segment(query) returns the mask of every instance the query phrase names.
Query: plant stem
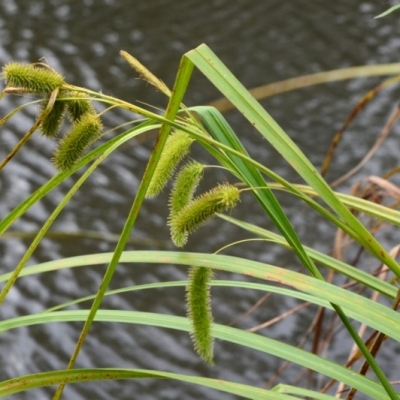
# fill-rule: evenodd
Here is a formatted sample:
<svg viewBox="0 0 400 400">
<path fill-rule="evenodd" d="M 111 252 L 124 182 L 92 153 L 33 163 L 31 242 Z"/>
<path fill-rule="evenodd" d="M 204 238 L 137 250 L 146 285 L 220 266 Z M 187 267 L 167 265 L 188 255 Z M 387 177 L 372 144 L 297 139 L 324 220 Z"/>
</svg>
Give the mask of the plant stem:
<svg viewBox="0 0 400 400">
<path fill-rule="evenodd" d="M 171 97 L 165 115 L 166 123 L 163 123 L 142 179 L 139 186 L 138 190 L 119 240 L 110 263 L 104 276 L 84 325 L 73 353 L 66 369 L 72 369 L 95 317 L 96 313 L 100 306 L 109 284 L 113 276 L 122 253 L 128 240 L 144 200 L 146 192 L 152 177 L 171 129 L 171 124 L 168 122 L 174 120 L 177 114 L 191 75 L 193 69 L 193 65 L 187 58 L 182 58 L 181 64 L 178 72 L 172 96 Z M 60 384 L 53 397 L 53 400 L 59 400 L 62 394 L 65 384 Z"/>
<path fill-rule="evenodd" d="M 50 112 L 53 107 L 59 91 L 58 87 L 51 94 L 47 105 L 45 109 L 41 115 L 37 119 L 34 124 L 13 149 L 0 164 L 0 172 L 7 164 L 15 155 L 29 139 L 33 134 L 39 127 L 42 122 Z M 0 305 L 2 300 L 0 298 Z"/>
</svg>

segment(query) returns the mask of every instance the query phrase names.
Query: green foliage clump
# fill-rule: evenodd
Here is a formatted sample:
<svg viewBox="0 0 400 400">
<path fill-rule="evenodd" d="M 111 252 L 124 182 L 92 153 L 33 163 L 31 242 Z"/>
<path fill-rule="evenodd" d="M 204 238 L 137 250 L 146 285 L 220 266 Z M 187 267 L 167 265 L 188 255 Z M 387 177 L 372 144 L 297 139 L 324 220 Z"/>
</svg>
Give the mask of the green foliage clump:
<svg viewBox="0 0 400 400">
<path fill-rule="evenodd" d="M 82 264 L 89 267 L 95 257 L 100 264 L 106 259 L 109 263 L 90 310 L 75 349 L 66 370 L 32 374 L 0 382 L 0 398 L 38 387 L 60 384 L 54 399 L 59 399 L 65 384 L 79 381 L 160 376 L 198 383 L 248 398 L 264 398 L 284 396 L 286 392 L 294 396 L 313 398 L 330 397 L 315 391 L 289 385 L 279 385 L 269 390 L 234 383 L 165 372 L 136 370 L 121 368 L 108 370 L 93 368 L 73 372 L 75 362 L 96 315 L 110 321 L 127 322 L 127 315 L 119 310 L 98 310 L 120 261 L 136 263 L 186 264 L 191 265 L 186 292 L 188 321 L 177 316 L 131 312 L 130 322 L 144 321 L 151 325 L 187 330 L 190 322 L 192 339 L 201 359 L 213 363 L 213 336 L 288 360 L 350 386 L 349 399 L 357 389 L 372 398 L 398 399 L 398 395 L 376 360 L 379 347 L 387 337 L 400 341 L 399 297 L 395 279 L 400 279 L 400 266 L 371 233 L 379 224 L 388 222 L 396 227 L 400 218 L 399 211 L 381 204 L 334 192 L 291 139 L 233 76 L 207 46 L 202 45 L 186 54 L 180 68 L 174 90 L 170 93 L 148 74 L 143 74 L 150 82 L 172 97 L 163 117 L 121 100 L 63 83 L 61 75 L 53 83 L 42 85 L 43 76 L 53 71 L 42 64 L 27 67 L 17 63 L 8 64 L 2 72 L 9 86 L 0 96 L 9 93 L 40 93 L 44 99 L 41 114 L 28 132 L 0 164 L 0 170 L 6 165 L 39 126 L 46 136 L 55 136 L 67 114 L 72 122 L 72 129 L 60 142 L 55 157 L 56 166 L 64 171 L 70 170 L 83 154 L 87 147 L 101 136 L 102 123 L 86 93 L 92 93 L 96 100 L 137 113 L 149 119 L 142 124 L 132 127 L 102 146 L 99 162 L 128 139 L 144 132 L 159 128 L 161 121 L 160 140 L 156 143 L 150 161 L 161 160 L 154 176 L 158 182 L 149 196 L 159 193 L 189 149 L 193 137 L 243 185 L 247 185 L 282 236 L 249 223 L 218 215 L 249 232 L 295 253 L 312 276 L 252 260 L 218 254 L 142 251 L 128 252 L 121 258 L 141 208 L 153 169 L 147 168 L 113 254 L 101 254 L 80 258 Z M 314 303 L 335 312 L 359 348 L 351 362 L 364 355 L 365 362 L 358 373 L 325 358 L 254 332 L 245 332 L 237 328 L 213 324 L 211 311 L 210 286 L 214 268 L 277 283 L 276 285 L 256 285 L 266 292 L 284 294 Z M 393 272 L 394 278 L 387 282 L 354 266 L 335 259 L 303 245 L 291 223 L 271 190 L 284 189 L 299 198 L 346 234 Z M 293 184 L 251 158 L 223 116 L 212 106 L 187 109 L 181 103 L 194 64 L 222 91 L 227 98 L 294 168 L 309 186 Z M 179 247 L 185 243 L 189 234 L 218 213 L 232 209 L 239 200 L 240 190 L 225 183 L 194 199 L 194 192 L 205 167 L 191 162 L 178 173 L 171 196 L 169 223 L 173 240 Z M 94 162 L 64 197 L 40 230 L 0 292 L 1 305 L 28 261 L 60 212 L 98 165 Z M 392 300 L 391 308 L 324 280 L 316 265 L 321 265 L 343 276 Z M 66 173 L 53 178 L 32 196 L 26 199 L 0 222 L 0 231 L 4 232 L 32 206 L 70 175 Z M 72 314 L 60 312 L 43 313 L 5 322 L 5 329 L 68 319 L 80 321 L 83 314 L 78 310 Z M 371 346 L 363 342 L 346 314 L 379 333 Z M 45 265 L 48 271 L 71 266 L 68 260 L 55 260 Z M 313 77 L 290 82 L 293 86 L 321 82 L 321 73 Z M 192 135 L 176 130 L 168 140 L 163 155 L 163 147 L 172 122 Z M 255 283 L 239 282 L 224 282 L 223 286 L 256 288 Z M 371 230 L 367 229 L 357 218 L 358 213 L 371 216 Z M 210 140 L 200 138 L 197 118 L 211 134 Z M 343 70 L 342 77 L 359 76 L 360 68 Z M 196 115 L 186 124 L 177 116 L 179 112 Z M 365 376 L 370 365 L 379 382 Z M 124 54 L 124 58 L 138 70 L 137 61 Z M 0 121 L 4 123 L 23 107 L 18 107 L 17 111 L 10 113 Z M 31 268 L 31 274 L 43 270 L 43 264 Z M 278 182 L 266 182 L 264 175 Z M 333 75 L 329 71 L 324 79 Z M 287 81 L 282 87 L 287 91 Z M 148 284 L 140 289 L 150 289 Z"/>
</svg>

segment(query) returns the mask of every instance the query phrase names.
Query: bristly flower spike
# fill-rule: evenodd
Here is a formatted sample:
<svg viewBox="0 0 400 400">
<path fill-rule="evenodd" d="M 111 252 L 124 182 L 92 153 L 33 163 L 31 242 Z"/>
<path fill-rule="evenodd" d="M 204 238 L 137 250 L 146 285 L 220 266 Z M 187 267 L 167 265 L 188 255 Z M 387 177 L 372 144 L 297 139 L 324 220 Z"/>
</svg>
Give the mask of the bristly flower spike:
<svg viewBox="0 0 400 400">
<path fill-rule="evenodd" d="M 159 194 L 172 176 L 177 166 L 180 162 L 187 154 L 194 139 L 191 138 L 190 135 L 183 131 L 175 130 L 168 138 L 165 144 L 165 146 L 153 175 L 152 179 L 149 185 L 146 195 L 147 199 L 153 197 Z"/>
<path fill-rule="evenodd" d="M 193 161 L 185 165 L 184 165 L 176 176 L 169 200 L 169 206 L 170 212 L 168 221 L 170 221 L 192 200 L 194 192 L 203 176 L 204 167 L 205 166 L 195 161 Z M 181 242 L 186 242 L 188 233 L 183 231 L 181 237 L 176 241 Z"/>
<path fill-rule="evenodd" d="M 11 62 L 3 67 L 2 76 L 8 86 L 19 88 L 25 91 L 33 93 L 48 94 L 54 90 L 61 87 L 64 83 L 64 77 L 55 71 L 41 66 L 29 65 L 16 62 Z"/>
<path fill-rule="evenodd" d="M 240 199 L 240 190 L 234 186 L 228 184 L 218 185 L 218 186 L 206 193 L 195 198 L 191 201 L 179 212 L 170 220 L 169 224 L 171 228 L 171 237 L 176 246 L 181 247 L 186 243 L 187 236 L 205 223 L 217 213 L 229 210 L 236 206 L 237 203 Z"/>
<path fill-rule="evenodd" d="M 205 166 L 195 161 L 192 161 L 181 168 L 179 172 L 176 176 L 169 200 L 170 212 L 170 219 L 172 218 L 183 208 L 192 200 L 194 192 L 196 189 L 203 175 L 204 170 Z"/>
<path fill-rule="evenodd" d="M 96 112 L 88 95 L 84 93 L 76 91 L 66 92 L 65 96 L 73 98 L 73 100 L 66 101 L 67 107 L 67 112 L 69 117 L 73 123 L 77 122 L 84 114 L 89 113 L 93 114 Z"/>
<path fill-rule="evenodd" d="M 101 136 L 102 124 L 98 114 L 87 113 L 83 115 L 81 119 L 76 123 L 60 142 L 58 147 L 55 152 L 53 160 L 56 167 L 63 171 L 70 170 L 81 157 L 83 156 L 86 149 Z"/>
<path fill-rule="evenodd" d="M 187 313 L 192 325 L 191 337 L 194 344 L 194 348 L 203 360 L 212 365 L 213 363 L 213 338 L 211 333 L 211 329 L 213 320 L 211 305 L 210 282 L 213 277 L 213 271 L 209 268 L 201 266 L 195 266 L 190 268 L 188 282 L 186 290 L 186 297 Z"/>
<path fill-rule="evenodd" d="M 64 121 L 65 114 L 66 108 L 66 102 L 61 100 L 56 100 L 54 103 L 52 108 L 46 117 L 42 122 L 40 127 L 43 135 L 52 138 L 56 137 L 60 130 Z M 41 110 L 43 114 L 47 106 L 49 101 L 49 97 L 42 101 Z"/>
</svg>

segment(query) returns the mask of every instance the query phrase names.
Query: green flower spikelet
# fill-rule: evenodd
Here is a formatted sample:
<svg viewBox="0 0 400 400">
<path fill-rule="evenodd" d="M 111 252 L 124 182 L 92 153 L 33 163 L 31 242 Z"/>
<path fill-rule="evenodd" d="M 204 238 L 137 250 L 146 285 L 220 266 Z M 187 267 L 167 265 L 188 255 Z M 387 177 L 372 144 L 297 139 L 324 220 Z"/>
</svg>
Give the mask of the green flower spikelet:
<svg viewBox="0 0 400 400">
<path fill-rule="evenodd" d="M 190 201 L 183 209 L 171 218 L 169 223 L 171 230 L 171 237 L 176 246 L 181 247 L 186 243 L 187 236 L 201 226 L 210 219 L 215 216 L 216 213 L 226 211 L 235 207 L 240 198 L 240 191 L 235 187 L 228 184 L 223 184 Z"/>
<path fill-rule="evenodd" d="M 56 137 L 60 130 L 64 121 L 66 106 L 65 101 L 56 100 L 51 110 L 44 120 L 42 121 L 41 126 L 41 131 L 44 136 L 52 138 Z M 41 109 L 42 113 L 46 109 L 49 99 L 48 97 L 42 102 Z"/>
<path fill-rule="evenodd" d="M 87 113 L 78 121 L 59 143 L 59 145 L 55 152 L 53 160 L 54 163 L 57 168 L 63 171 L 70 170 L 83 155 L 86 149 L 101 136 L 102 124 L 98 114 Z"/>
<path fill-rule="evenodd" d="M 43 67 L 24 64 L 16 62 L 10 62 L 3 67 L 2 74 L 3 79 L 6 81 L 7 86 L 10 86 L 24 89 L 28 92 L 34 93 L 49 94 L 54 90 L 61 87 L 64 83 L 64 78 L 61 74 Z"/>
<path fill-rule="evenodd" d="M 170 212 L 168 221 L 171 221 L 178 213 L 182 209 L 192 200 L 194 192 L 200 181 L 203 175 L 204 167 L 203 165 L 195 161 L 191 162 L 191 163 L 184 165 L 176 176 L 169 200 L 169 206 Z M 187 242 L 187 232 L 182 232 L 177 240 L 179 242 Z"/>
<path fill-rule="evenodd" d="M 186 297 L 187 313 L 192 325 L 191 337 L 196 351 L 203 360 L 212 365 L 213 363 L 213 338 L 211 332 L 211 328 L 213 320 L 211 305 L 210 282 L 213 277 L 213 271 L 209 268 L 200 266 L 190 267 L 188 283 L 186 290 Z"/>
<path fill-rule="evenodd" d="M 172 176 L 177 166 L 186 155 L 189 152 L 190 146 L 194 140 L 185 132 L 176 129 L 168 138 L 165 144 L 165 146 L 153 175 L 152 179 L 149 185 L 146 195 L 147 199 L 153 197 L 159 194 Z"/>
<path fill-rule="evenodd" d="M 84 114 L 89 113 L 94 114 L 95 110 L 87 94 L 75 91 L 67 92 L 67 97 L 75 98 L 72 100 L 67 100 L 67 111 L 68 115 L 72 122 L 77 122 Z"/>
<path fill-rule="evenodd" d="M 193 161 L 183 166 L 177 175 L 174 182 L 169 201 L 170 211 L 170 220 L 183 208 L 191 201 L 195 190 L 197 187 L 203 175 L 204 169 L 204 165 L 201 164 L 195 161 Z"/>
</svg>

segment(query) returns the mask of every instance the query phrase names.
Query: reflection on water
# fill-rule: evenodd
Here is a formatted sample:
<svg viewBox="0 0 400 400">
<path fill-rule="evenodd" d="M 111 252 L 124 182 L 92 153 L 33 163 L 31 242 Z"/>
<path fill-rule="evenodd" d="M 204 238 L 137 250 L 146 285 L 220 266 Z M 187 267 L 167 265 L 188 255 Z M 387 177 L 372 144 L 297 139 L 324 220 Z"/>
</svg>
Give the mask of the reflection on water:
<svg viewBox="0 0 400 400">
<path fill-rule="evenodd" d="M 13 60 L 28 62 L 44 58 L 70 82 L 135 102 L 140 101 L 162 107 L 167 103 L 162 95 L 141 81 L 118 55 L 120 48 L 131 52 L 171 87 L 182 54 L 203 42 L 207 43 L 248 88 L 298 75 L 349 66 L 397 61 L 399 27 L 394 16 L 379 21 L 372 18 L 383 10 L 372 2 L 311 3 L 305 0 L 294 2 L 271 1 L 233 2 L 226 0 L 203 2 L 191 0 L 173 4 L 159 0 L 145 2 L 119 1 L 50 1 L 20 2 L 10 0 L 0 3 L 0 64 Z M 104 324 L 96 323 L 79 359 L 78 367 L 102 367 L 117 366 L 156 369 L 221 378 L 261 386 L 271 377 L 279 364 L 275 358 L 225 343 L 216 343 L 216 367 L 206 367 L 193 352 L 188 335 L 155 328 Z M 91 230 L 107 233 L 120 233 L 151 148 L 151 139 L 141 143 L 128 144 L 111 156 L 82 188 L 54 224 L 54 229 L 72 232 Z M 332 136 L 358 98 L 378 81 L 365 79 L 303 90 L 270 99 L 263 104 L 316 164 L 320 164 Z M 1 335 L 1 379 L 65 366 L 80 330 L 80 324 L 50 324 L 44 326 L 21 329 Z M 20 280 L 1 310 L 2 319 L 31 313 L 96 291 L 105 267 L 78 270 L 68 270 Z M 0 215 L 4 215 L 55 173 L 49 158 L 55 145 L 37 134 L 0 176 Z M 189 399 L 207 398 L 230 399 L 234 397 L 192 386 L 149 380 L 135 382 L 109 382 L 68 386 L 64 398 L 79 399 L 132 399 L 132 393 L 143 399 L 174 399 L 183 397 Z M 392 90 L 382 94 L 374 104 L 367 108 L 344 142 L 331 177 L 339 176 L 366 152 L 393 106 L 397 94 Z M 182 288 L 120 295 L 106 299 L 104 307 L 169 313 L 184 315 Z M 157 246 L 132 244 L 128 248 L 172 248 L 165 225 L 167 199 L 165 194 L 158 199 L 146 202 L 135 229 L 135 238 L 162 241 Z M 115 242 L 81 239 L 45 239 L 30 263 L 70 256 L 114 250 Z M 186 278 L 184 267 L 120 265 L 111 287 Z M 218 288 L 214 290 L 214 310 L 217 323 L 228 323 L 255 304 L 262 294 L 247 291 Z M 231 113 L 228 118 L 253 156 L 290 179 L 297 179 L 282 160 L 247 126 L 239 115 Z M 212 251 L 243 236 L 239 229 L 224 224 L 212 222 L 190 240 L 186 250 Z M 306 242 L 321 251 L 329 251 L 333 233 L 325 223 L 309 219 L 289 208 L 291 219 Z M 35 206 L 13 226 L 14 230 L 34 231 L 38 229 L 72 183 L 71 178 Z M 229 253 L 297 269 L 297 260 L 280 249 L 268 244 L 253 243 L 232 248 Z M 0 155 L 2 159 L 31 125 L 37 110 L 33 105 L 1 128 Z M 263 334 L 297 343 L 312 318 L 310 314 L 302 313 L 291 320 L 264 330 Z M 251 328 L 293 305 L 294 301 L 275 296 L 239 324 Z M 11 270 L 19 260 L 30 242 L 26 239 L 11 238 L 0 242 L 2 270 Z M 218 97 L 218 92 L 196 72 L 184 102 L 189 105 L 206 103 Z M 244 196 L 234 216 L 271 227 L 250 196 Z M 380 171 L 384 162 L 394 162 L 398 159 L 394 136 L 384 145 L 385 161 L 379 157 L 367 167 L 368 171 Z M 348 353 L 342 343 L 349 344 L 344 334 L 339 333 L 331 357 L 341 362 Z M 128 114 L 116 111 L 105 115 L 105 126 L 110 127 L 127 121 Z M 20 103 L 20 99 L 5 98 L 1 102 L 2 115 Z M 21 399 L 44 399 L 51 391 L 41 390 L 17 397 Z M 285 382 L 294 382 L 298 371 L 292 367 L 284 377 Z M 205 161 L 211 160 L 199 148 L 192 155 Z M 392 365 L 391 350 L 383 353 L 387 367 Z M 215 172 L 209 179 L 228 179 L 222 172 Z M 282 198 L 284 206 L 290 207 L 294 199 Z"/>
</svg>

